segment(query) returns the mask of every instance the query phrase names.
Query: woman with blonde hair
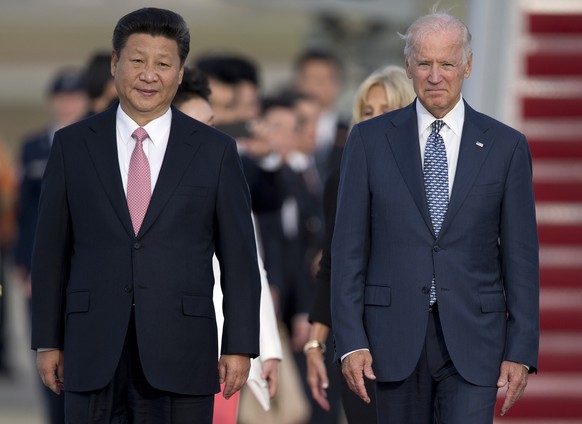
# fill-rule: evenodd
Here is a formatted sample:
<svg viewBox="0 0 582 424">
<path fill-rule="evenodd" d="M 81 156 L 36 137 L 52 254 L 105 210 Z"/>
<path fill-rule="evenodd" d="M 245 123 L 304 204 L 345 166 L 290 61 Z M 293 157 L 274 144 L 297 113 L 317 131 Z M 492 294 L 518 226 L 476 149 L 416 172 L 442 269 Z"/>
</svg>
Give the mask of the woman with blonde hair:
<svg viewBox="0 0 582 424">
<path fill-rule="evenodd" d="M 326 238 L 317 275 L 318 288 L 315 300 L 309 316 L 311 324 L 310 339 L 305 345 L 304 352 L 307 358 L 307 379 L 314 399 L 324 410 L 329 410 L 330 406 L 325 390 L 330 386 L 324 356 L 331 327 L 330 296 L 331 261 L 331 243 L 335 218 L 337 193 L 339 181 L 339 165 L 343 146 L 337 146 L 332 154 L 333 170 L 326 182 L 324 194 L 324 210 L 326 222 Z M 414 100 L 415 96 L 412 85 L 403 68 L 398 66 L 387 66 L 375 71 L 362 82 L 357 90 L 353 107 L 353 124 L 376 117 L 386 112 L 406 106 Z M 374 400 L 374 381 L 366 380 L 367 390 L 372 400 L 371 404 L 366 404 L 349 389 L 344 378 L 340 376 L 342 400 L 348 423 L 376 423 L 376 407 Z M 339 372 L 339 368 L 334 368 L 332 372 Z M 337 363 L 331 366 L 337 367 Z"/>
</svg>

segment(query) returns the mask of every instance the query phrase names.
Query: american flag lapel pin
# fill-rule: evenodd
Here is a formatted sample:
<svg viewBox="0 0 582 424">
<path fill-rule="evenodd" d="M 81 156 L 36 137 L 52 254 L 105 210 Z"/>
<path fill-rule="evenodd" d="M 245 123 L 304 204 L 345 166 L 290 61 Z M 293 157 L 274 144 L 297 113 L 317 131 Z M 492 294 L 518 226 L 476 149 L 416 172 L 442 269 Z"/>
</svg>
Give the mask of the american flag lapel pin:
<svg viewBox="0 0 582 424">
<path fill-rule="evenodd" d="M 484 144 L 481 142 L 478 141 L 474 144 L 477 144 L 475 145 L 481 148 L 484 147 Z"/>
</svg>

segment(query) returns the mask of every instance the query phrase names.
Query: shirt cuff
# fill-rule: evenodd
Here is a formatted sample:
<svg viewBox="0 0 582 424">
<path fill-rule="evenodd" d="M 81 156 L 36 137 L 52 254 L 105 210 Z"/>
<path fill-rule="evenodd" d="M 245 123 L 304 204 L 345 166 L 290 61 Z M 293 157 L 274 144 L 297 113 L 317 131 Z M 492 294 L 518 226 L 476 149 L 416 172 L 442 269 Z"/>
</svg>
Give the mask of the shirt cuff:
<svg viewBox="0 0 582 424">
<path fill-rule="evenodd" d="M 363 349 L 358 349 L 351 351 L 347 353 L 340 357 L 342 362 L 346 357 L 355 352 L 360 351 L 369 351 L 369 349 L 365 348 L 361 348 Z"/>
</svg>

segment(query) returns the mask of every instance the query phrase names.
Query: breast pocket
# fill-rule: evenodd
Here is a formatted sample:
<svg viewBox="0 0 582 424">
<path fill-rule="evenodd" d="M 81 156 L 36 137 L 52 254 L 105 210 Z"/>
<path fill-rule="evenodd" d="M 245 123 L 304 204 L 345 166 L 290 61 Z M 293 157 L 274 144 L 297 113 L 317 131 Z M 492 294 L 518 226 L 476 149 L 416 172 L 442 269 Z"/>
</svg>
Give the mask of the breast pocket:
<svg viewBox="0 0 582 424">
<path fill-rule="evenodd" d="M 77 291 L 75 292 L 70 292 L 67 296 L 66 310 L 66 314 L 88 312 L 90 308 L 90 291 Z"/>
<path fill-rule="evenodd" d="M 187 316 L 198 317 L 203 317 L 211 319 L 214 319 L 215 316 L 213 299 L 200 296 L 186 295 L 182 297 L 182 310 L 183 314 Z"/>
<path fill-rule="evenodd" d="M 365 306 L 391 306 L 391 288 L 386 286 L 377 286 L 369 285 L 365 287 L 364 300 Z"/>
<path fill-rule="evenodd" d="M 498 183 L 476 184 L 471 188 L 467 196 L 474 196 L 497 195 L 503 192 L 503 183 L 497 182 Z"/>
<path fill-rule="evenodd" d="M 179 185 L 174 192 L 174 196 L 180 196 L 201 197 L 206 197 L 208 193 L 208 188 L 203 186 L 195 186 Z"/>
<path fill-rule="evenodd" d="M 506 313 L 506 303 L 504 293 L 501 291 L 492 292 L 482 293 L 479 294 L 481 307 L 481 310 L 483 313 L 500 312 Z"/>
</svg>

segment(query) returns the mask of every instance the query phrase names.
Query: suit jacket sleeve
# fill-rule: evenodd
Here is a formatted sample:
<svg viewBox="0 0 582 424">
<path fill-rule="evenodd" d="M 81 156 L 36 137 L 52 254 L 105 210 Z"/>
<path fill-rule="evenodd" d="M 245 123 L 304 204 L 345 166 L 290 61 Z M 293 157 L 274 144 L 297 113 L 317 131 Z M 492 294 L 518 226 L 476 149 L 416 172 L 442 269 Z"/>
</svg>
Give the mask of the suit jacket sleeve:
<svg viewBox="0 0 582 424">
<path fill-rule="evenodd" d="M 311 309 L 309 318 L 311 322 L 319 322 L 329 327 L 332 327 L 331 318 L 330 298 L 331 282 L 331 247 L 335 221 L 336 211 L 337 196 L 339 181 L 339 168 L 335 168 L 325 182 L 323 202 L 326 231 L 322 254 L 317 275 L 317 283 L 316 296 L 313 305 Z"/>
<path fill-rule="evenodd" d="M 505 359 L 525 364 L 531 367 L 529 372 L 533 372 L 537 369 L 539 334 L 539 269 L 538 242 L 532 181 L 532 162 L 527 142 L 522 135 L 514 151 L 510 164 L 503 197 L 500 234 L 503 279 L 508 309 L 507 339 Z"/>
<path fill-rule="evenodd" d="M 332 256 L 331 309 L 336 347 L 336 359 L 351 351 L 369 347 L 363 322 L 364 290 L 370 244 L 370 197 L 368 188 L 368 172 L 366 155 L 357 124 L 349 136 L 342 159 L 335 225 L 332 243 Z"/>
<path fill-rule="evenodd" d="M 261 288 L 257 260 L 254 230 L 251 218 L 251 205 L 249 192 L 234 142 L 226 147 L 221 166 L 216 209 L 217 221 L 216 253 L 221 269 L 221 286 L 224 298 L 223 305 L 224 323 L 222 341 L 222 354 L 248 354 L 252 357 L 259 356 L 259 309 Z"/>
<path fill-rule="evenodd" d="M 31 275 L 32 283 L 32 348 L 63 348 L 65 295 L 71 249 L 71 231 L 65 185 L 66 185 L 61 144 L 57 133 L 43 179 L 42 188 L 40 199 L 38 224 L 34 243 Z"/>
</svg>

